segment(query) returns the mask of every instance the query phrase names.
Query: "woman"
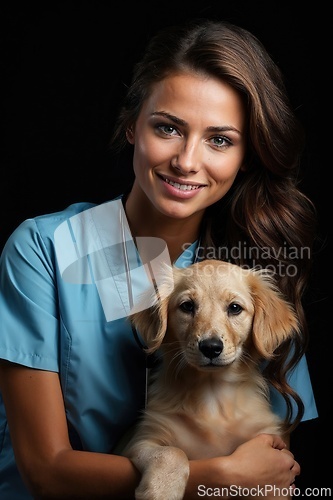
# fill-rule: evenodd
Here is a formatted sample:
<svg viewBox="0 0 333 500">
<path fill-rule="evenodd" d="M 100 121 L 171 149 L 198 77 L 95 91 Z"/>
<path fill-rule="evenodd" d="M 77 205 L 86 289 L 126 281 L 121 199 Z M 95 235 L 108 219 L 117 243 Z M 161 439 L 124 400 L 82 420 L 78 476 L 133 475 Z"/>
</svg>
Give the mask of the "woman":
<svg viewBox="0 0 333 500">
<path fill-rule="evenodd" d="M 59 212 L 24 221 L 9 238 L 1 257 L 1 302 L 0 380 L 4 405 L 1 409 L 0 493 L 2 499 L 53 498 L 124 498 L 132 496 L 140 478 L 138 472 L 126 458 L 115 454 L 118 441 L 136 421 L 144 404 L 146 363 L 139 332 L 132 331 L 126 317 L 138 303 L 141 292 L 150 286 L 149 269 L 169 261 L 178 266 L 187 266 L 199 258 L 221 258 L 246 266 L 270 267 L 281 291 L 295 306 L 302 329 L 302 338 L 291 346 L 287 342 L 264 369 L 272 388 L 271 399 L 274 410 L 285 418 L 286 436 L 261 435 L 240 446 L 230 456 L 192 462 L 186 498 L 197 498 L 199 486 L 222 488 L 236 485 L 240 488 L 261 487 L 272 484 L 280 488 L 290 488 L 301 468 L 288 449 L 290 431 L 302 420 L 317 418 L 317 413 L 304 354 L 308 337 L 301 300 L 310 270 L 315 218 L 314 206 L 297 188 L 297 175 L 302 143 L 302 135 L 288 102 L 280 72 L 258 40 L 244 29 L 221 22 L 199 20 L 184 26 L 165 29 L 152 39 L 134 72 L 112 141 L 121 150 L 124 146 L 132 148 L 135 179 L 129 192 L 105 204 L 77 203 Z"/>
</svg>

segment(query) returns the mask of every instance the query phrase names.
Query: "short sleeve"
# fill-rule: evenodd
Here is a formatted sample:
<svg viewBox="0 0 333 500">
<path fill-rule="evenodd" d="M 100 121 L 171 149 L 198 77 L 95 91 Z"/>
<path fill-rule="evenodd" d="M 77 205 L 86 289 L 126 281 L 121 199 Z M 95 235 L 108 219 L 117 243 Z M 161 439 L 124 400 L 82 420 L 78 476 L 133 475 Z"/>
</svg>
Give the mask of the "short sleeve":
<svg viewBox="0 0 333 500">
<path fill-rule="evenodd" d="M 54 268 L 51 261 L 50 253 L 38 230 L 35 220 L 29 219 L 21 224 L 12 234 L 5 245 L 0 260 L 0 358 L 30 367 L 54 371 L 58 371 L 58 317 L 56 295 L 57 293 L 52 269 Z"/>
</svg>

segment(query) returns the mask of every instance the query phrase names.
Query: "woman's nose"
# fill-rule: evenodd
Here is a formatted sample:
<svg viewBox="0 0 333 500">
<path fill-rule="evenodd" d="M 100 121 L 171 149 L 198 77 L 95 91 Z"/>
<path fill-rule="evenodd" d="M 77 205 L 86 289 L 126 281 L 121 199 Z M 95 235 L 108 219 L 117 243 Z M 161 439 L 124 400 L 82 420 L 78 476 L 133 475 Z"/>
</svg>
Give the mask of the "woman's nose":
<svg viewBox="0 0 333 500">
<path fill-rule="evenodd" d="M 172 167 L 183 175 L 187 175 L 191 173 L 196 173 L 200 169 L 201 159 L 200 145 L 193 145 L 190 147 L 189 145 L 185 145 L 182 149 L 175 154 L 171 161 Z"/>
</svg>

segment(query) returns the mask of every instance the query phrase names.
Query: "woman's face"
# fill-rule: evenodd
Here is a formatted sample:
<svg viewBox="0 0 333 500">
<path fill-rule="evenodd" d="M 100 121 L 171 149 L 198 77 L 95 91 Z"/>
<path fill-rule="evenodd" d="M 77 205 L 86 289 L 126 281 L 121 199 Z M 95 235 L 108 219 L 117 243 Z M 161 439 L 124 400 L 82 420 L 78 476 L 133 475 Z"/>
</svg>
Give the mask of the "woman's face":
<svg viewBox="0 0 333 500">
<path fill-rule="evenodd" d="M 128 131 L 128 141 L 135 146 L 133 161 L 135 177 L 134 192 L 143 194 L 158 211 L 172 218 L 184 218 L 203 212 L 207 207 L 220 199 L 227 193 L 244 161 L 246 140 L 245 133 L 245 111 L 241 98 L 231 86 L 216 79 L 189 73 L 179 73 L 166 78 L 155 84 L 149 97 L 144 103 L 134 127 Z"/>
</svg>

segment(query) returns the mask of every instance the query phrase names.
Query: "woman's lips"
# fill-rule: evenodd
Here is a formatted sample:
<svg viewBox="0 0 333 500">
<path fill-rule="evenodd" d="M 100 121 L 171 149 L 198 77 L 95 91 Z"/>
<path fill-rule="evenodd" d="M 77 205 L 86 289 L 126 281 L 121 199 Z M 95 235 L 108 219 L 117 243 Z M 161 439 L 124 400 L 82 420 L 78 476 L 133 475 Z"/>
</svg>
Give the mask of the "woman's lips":
<svg viewBox="0 0 333 500">
<path fill-rule="evenodd" d="M 186 199 L 191 198 L 197 195 L 205 186 L 204 184 L 198 184 L 186 182 L 181 180 L 163 176 L 164 175 L 159 175 L 159 177 L 163 182 L 165 188 L 168 193 L 175 197 Z"/>
</svg>

